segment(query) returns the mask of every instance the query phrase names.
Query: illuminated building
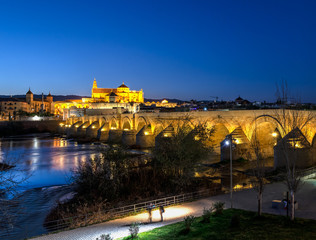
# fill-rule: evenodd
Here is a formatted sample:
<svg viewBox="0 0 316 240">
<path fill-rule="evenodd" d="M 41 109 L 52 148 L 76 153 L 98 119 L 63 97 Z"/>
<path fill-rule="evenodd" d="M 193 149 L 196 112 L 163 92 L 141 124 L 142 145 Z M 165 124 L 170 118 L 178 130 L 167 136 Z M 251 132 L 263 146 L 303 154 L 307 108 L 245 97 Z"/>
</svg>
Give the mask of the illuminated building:
<svg viewBox="0 0 316 240">
<path fill-rule="evenodd" d="M 135 112 L 139 111 L 139 104 L 144 102 L 143 90 L 138 91 L 134 90 L 130 90 L 124 83 L 117 88 L 98 88 L 97 84 L 96 79 L 94 79 L 92 88 L 91 93 L 91 98 L 83 98 L 80 100 L 76 100 L 58 101 L 54 103 L 55 114 L 59 114 L 64 116 L 64 119 L 74 116 L 74 117 L 78 117 L 86 115 L 101 115 L 112 112 L 117 110 L 122 111 Z"/>
<path fill-rule="evenodd" d="M 144 101 L 143 92 L 141 89 L 140 91 L 132 90 L 124 84 L 124 83 L 117 88 L 98 88 L 97 85 L 96 79 L 94 79 L 92 90 L 92 94 L 91 98 L 86 98 L 82 100 L 85 102 L 110 102 L 131 103 L 131 102 L 138 103 L 143 103 Z"/>
<path fill-rule="evenodd" d="M 177 105 L 177 103 L 168 102 L 168 100 L 164 99 L 161 101 L 155 101 L 157 102 L 153 101 L 151 102 L 149 101 L 144 103 L 144 105 L 149 107 L 151 106 L 158 107 L 171 108 L 175 108 Z"/>
<path fill-rule="evenodd" d="M 0 105 L 1 119 L 4 120 L 9 120 L 9 118 L 13 119 L 17 118 L 15 117 L 24 113 L 54 113 L 53 104 L 53 96 L 49 93 L 45 99 L 43 94 L 41 99 L 35 99 L 33 94 L 30 89 L 29 90 L 26 94 L 26 98 L 1 98 L 0 101 Z"/>
</svg>

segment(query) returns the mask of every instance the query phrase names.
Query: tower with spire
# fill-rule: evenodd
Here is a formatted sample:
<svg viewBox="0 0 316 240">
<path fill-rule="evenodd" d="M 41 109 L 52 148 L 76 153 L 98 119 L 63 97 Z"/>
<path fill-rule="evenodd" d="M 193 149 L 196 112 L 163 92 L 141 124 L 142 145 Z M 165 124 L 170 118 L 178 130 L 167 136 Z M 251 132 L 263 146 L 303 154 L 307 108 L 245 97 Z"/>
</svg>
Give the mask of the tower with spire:
<svg viewBox="0 0 316 240">
<path fill-rule="evenodd" d="M 96 79 L 95 77 L 93 83 L 93 88 L 97 88 L 97 84 Z"/>
<path fill-rule="evenodd" d="M 33 94 L 30 89 L 29 87 L 29 90 L 26 94 L 26 102 L 31 105 L 33 104 Z"/>
</svg>

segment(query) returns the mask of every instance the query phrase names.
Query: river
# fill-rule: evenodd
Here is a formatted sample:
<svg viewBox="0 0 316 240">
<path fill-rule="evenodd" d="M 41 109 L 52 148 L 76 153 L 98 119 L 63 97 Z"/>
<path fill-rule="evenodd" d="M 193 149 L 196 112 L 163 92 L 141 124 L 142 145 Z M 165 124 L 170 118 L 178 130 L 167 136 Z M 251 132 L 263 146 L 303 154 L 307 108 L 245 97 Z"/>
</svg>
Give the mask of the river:
<svg viewBox="0 0 316 240">
<path fill-rule="evenodd" d="M 13 211 L 19 211 L 16 227 L 9 231 L 10 234 L 0 229 L 0 239 L 22 239 L 47 232 L 42 225 L 46 215 L 58 200 L 68 194 L 71 190 L 68 185 L 71 181 L 72 173 L 80 163 L 85 161 L 89 158 L 94 157 L 98 149 L 103 146 L 91 144 L 79 144 L 75 141 L 65 139 L 58 137 L 53 137 L 48 134 L 40 134 L 36 135 L 27 135 L 0 139 L 0 161 L 6 160 L 15 165 L 16 179 L 26 179 L 17 189 L 20 196 L 19 203 L 19 207 Z"/>
</svg>

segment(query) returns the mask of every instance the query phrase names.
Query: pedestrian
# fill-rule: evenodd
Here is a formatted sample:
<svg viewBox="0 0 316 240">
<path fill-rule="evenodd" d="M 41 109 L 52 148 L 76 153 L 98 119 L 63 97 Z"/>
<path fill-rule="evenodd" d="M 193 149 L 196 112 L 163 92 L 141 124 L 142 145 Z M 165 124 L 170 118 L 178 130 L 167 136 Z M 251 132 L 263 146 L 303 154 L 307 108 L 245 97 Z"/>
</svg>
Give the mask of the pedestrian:
<svg viewBox="0 0 316 240">
<path fill-rule="evenodd" d="M 160 209 L 161 222 L 163 222 L 163 215 L 164 211 L 165 211 L 163 206 L 160 206 L 159 211 Z"/>
<path fill-rule="evenodd" d="M 152 205 L 149 205 L 148 208 L 149 222 L 152 223 Z"/>
</svg>

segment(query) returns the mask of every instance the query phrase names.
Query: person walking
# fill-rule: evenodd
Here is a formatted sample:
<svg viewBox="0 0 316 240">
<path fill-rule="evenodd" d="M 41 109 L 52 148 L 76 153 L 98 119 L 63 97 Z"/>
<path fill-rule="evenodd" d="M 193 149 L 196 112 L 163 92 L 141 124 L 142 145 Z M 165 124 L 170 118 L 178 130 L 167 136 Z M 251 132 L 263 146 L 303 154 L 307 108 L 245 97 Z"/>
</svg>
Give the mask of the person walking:
<svg viewBox="0 0 316 240">
<path fill-rule="evenodd" d="M 149 222 L 152 223 L 152 210 L 153 208 L 151 203 L 148 207 L 148 208 Z"/>
<path fill-rule="evenodd" d="M 160 209 L 161 222 L 163 222 L 163 215 L 164 211 L 165 211 L 163 206 L 160 206 L 159 211 Z"/>
</svg>

